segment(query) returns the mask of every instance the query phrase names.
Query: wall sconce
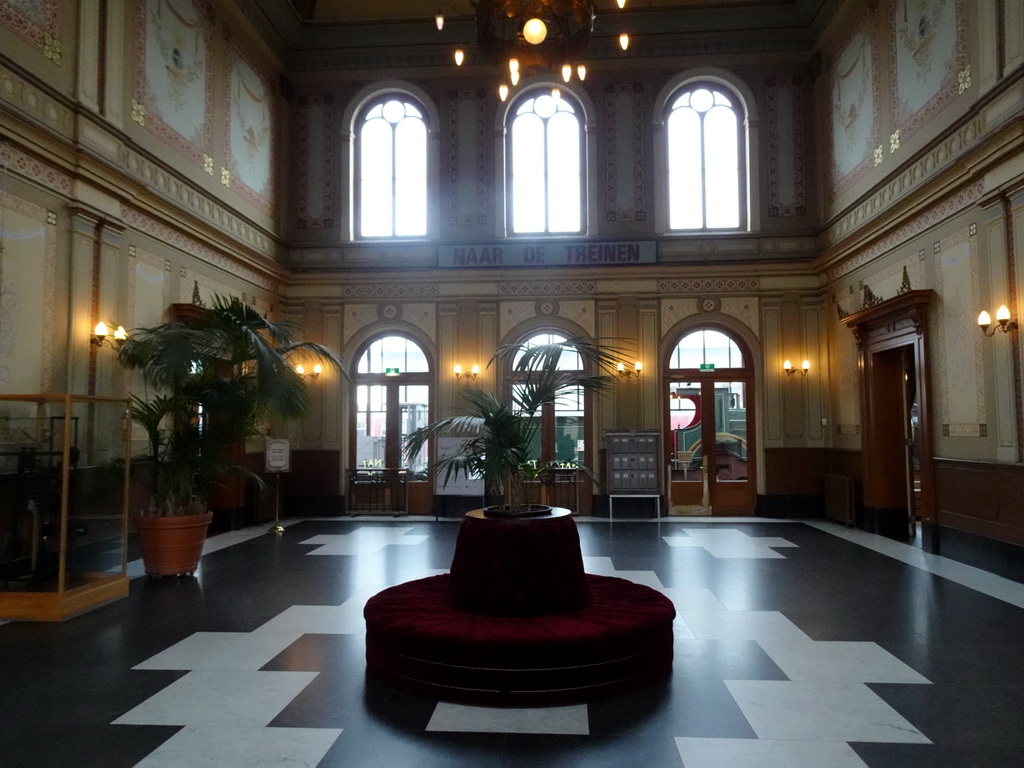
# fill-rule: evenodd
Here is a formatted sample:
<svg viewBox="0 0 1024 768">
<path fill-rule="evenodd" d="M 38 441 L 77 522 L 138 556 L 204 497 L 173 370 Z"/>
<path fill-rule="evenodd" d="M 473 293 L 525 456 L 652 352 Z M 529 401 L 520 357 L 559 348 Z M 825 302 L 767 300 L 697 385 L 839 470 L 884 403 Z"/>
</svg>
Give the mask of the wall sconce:
<svg viewBox="0 0 1024 768">
<path fill-rule="evenodd" d="M 986 311 L 982 311 L 979 315 L 978 320 L 978 324 L 984 335 L 990 337 L 994 335 L 997 330 L 1005 332 L 1018 329 L 1018 322 L 1016 318 L 1011 319 L 1010 311 L 1005 305 L 1001 305 L 996 312 L 996 320 L 998 325 L 992 326 L 990 314 Z"/>
<path fill-rule="evenodd" d="M 312 371 L 306 372 L 303 365 L 300 364 L 295 366 L 295 371 L 300 377 L 315 380 L 319 378 L 322 372 L 322 366 L 318 364 L 314 365 Z"/>
<path fill-rule="evenodd" d="M 643 368 L 642 362 L 636 361 L 631 369 L 626 367 L 624 363 L 619 362 L 616 367 L 616 373 L 621 378 L 639 377 Z"/>
<path fill-rule="evenodd" d="M 457 381 L 461 381 L 463 379 L 476 380 L 480 372 L 480 365 L 474 364 L 469 372 L 463 372 L 461 365 L 455 363 L 453 370 L 454 375 Z"/>
<path fill-rule="evenodd" d="M 112 347 L 114 346 L 112 341 L 107 337 L 111 335 L 108 325 L 104 322 L 100 320 L 95 326 L 92 337 L 90 339 L 91 344 L 100 347 L 105 343 Z M 114 342 L 121 342 L 128 338 L 127 334 L 123 326 L 117 325 L 112 335 Z"/>
<path fill-rule="evenodd" d="M 809 361 L 805 359 L 802 363 L 800 369 L 793 368 L 791 361 L 787 358 L 783 364 L 783 369 L 787 376 L 791 376 L 799 371 L 802 375 L 806 376 L 810 367 Z"/>
</svg>

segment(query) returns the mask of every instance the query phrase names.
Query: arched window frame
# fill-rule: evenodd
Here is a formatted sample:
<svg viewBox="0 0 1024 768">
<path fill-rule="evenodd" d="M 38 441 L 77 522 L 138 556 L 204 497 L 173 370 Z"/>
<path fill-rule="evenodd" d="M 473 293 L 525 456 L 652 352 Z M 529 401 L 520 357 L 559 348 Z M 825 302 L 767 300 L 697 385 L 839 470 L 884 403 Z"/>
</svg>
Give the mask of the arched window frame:
<svg viewBox="0 0 1024 768">
<path fill-rule="evenodd" d="M 557 411 L 553 405 L 549 404 L 543 407 L 540 414 L 540 461 L 546 463 L 557 459 Z M 582 392 L 582 414 L 584 449 L 581 458 L 576 459 L 592 469 L 590 459 L 593 455 L 593 393 L 588 391 Z M 516 344 L 522 345 L 539 337 L 556 336 L 566 340 L 579 337 L 583 335 L 579 329 L 570 329 L 544 325 L 533 327 L 514 336 Z M 514 385 L 523 379 L 523 374 L 514 371 L 515 359 L 509 359 L 508 364 L 502 372 L 503 381 L 502 385 L 505 396 L 510 398 Z M 581 370 L 592 373 L 592 367 L 580 357 Z"/>
<path fill-rule="evenodd" d="M 368 335 L 351 348 L 353 353 L 349 356 L 351 376 L 349 447 L 350 465 L 358 461 L 358 387 L 363 386 L 383 386 L 387 387 L 418 386 L 428 386 L 429 412 L 424 415 L 423 423 L 431 423 L 437 394 L 436 379 L 436 353 L 426 341 L 410 331 L 392 328 L 378 331 Z M 361 360 L 377 342 L 390 337 L 401 338 L 417 346 L 424 356 L 427 371 L 400 371 L 396 377 L 381 371 L 360 372 L 359 368 Z M 386 419 L 391 419 L 386 429 L 388 445 L 393 445 L 388 456 L 389 448 L 385 446 L 385 464 L 392 468 L 404 466 L 405 458 L 401 451 L 395 452 L 391 434 L 400 434 L 400 411 L 397 418 L 386 409 Z M 430 456 L 425 456 L 422 461 L 427 464 Z"/>
<path fill-rule="evenodd" d="M 497 224 L 495 234 L 499 237 L 521 237 L 525 238 L 554 237 L 570 235 L 586 235 L 592 232 L 594 221 L 591 215 L 592 202 L 596 199 L 596 180 L 593 170 L 595 162 L 595 148 L 589 138 L 592 134 L 596 116 L 595 108 L 586 91 L 575 82 L 565 83 L 535 77 L 525 79 L 521 84 L 517 93 L 512 97 L 497 111 L 495 128 L 500 140 L 499 150 L 496 154 L 496 176 L 505 180 L 505 194 L 503 199 L 496 201 L 495 218 Z M 554 88 L 558 88 L 563 99 L 569 99 L 579 122 L 580 138 L 580 229 L 572 232 L 514 232 L 513 227 L 513 192 L 511 130 L 518 108 L 527 100 L 549 92 Z"/>
<path fill-rule="evenodd" d="M 757 181 L 759 176 L 758 114 L 752 91 L 736 76 L 725 70 L 710 67 L 689 70 L 675 77 L 664 86 L 655 101 L 654 120 L 655 185 L 659 193 L 655 205 L 655 226 L 660 235 L 702 235 L 711 232 L 758 231 L 760 227 Z M 697 88 L 701 84 L 720 90 L 733 100 L 739 124 L 740 225 L 735 229 L 669 229 L 670 200 L 669 195 L 667 120 L 675 102 L 686 91 Z"/>
<path fill-rule="evenodd" d="M 421 241 L 437 237 L 439 212 L 436 205 L 439 171 L 440 116 L 436 107 L 426 92 L 414 84 L 397 80 L 385 80 L 370 85 L 358 92 L 349 103 L 342 117 L 342 124 L 346 127 L 342 137 L 341 176 L 348 190 L 347 203 L 342 209 L 341 233 L 350 241 L 358 240 L 371 242 L 394 241 Z M 360 232 L 360 213 L 361 207 L 359 145 L 359 129 L 368 110 L 392 98 L 411 103 L 421 111 L 427 132 L 426 161 L 426 231 L 424 235 L 363 237 Z"/>
</svg>

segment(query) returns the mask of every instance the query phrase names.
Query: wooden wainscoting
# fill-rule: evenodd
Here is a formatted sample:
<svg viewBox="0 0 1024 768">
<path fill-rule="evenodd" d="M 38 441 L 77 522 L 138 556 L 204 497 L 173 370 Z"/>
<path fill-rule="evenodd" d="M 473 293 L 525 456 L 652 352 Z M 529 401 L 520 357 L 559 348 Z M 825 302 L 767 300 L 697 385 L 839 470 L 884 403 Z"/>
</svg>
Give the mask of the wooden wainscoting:
<svg viewBox="0 0 1024 768">
<path fill-rule="evenodd" d="M 1024 465 L 948 459 L 935 459 L 936 497 L 937 521 L 940 527 L 946 527 L 1004 542 L 1024 546 Z"/>
</svg>

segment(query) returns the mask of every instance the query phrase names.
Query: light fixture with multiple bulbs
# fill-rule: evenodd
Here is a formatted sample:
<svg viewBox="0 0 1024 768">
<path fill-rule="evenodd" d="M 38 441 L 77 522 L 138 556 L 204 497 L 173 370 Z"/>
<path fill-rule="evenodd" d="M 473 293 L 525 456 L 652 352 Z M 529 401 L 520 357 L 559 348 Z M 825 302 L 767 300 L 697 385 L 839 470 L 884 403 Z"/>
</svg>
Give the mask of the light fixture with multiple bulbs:
<svg viewBox="0 0 1024 768">
<path fill-rule="evenodd" d="M 802 363 L 800 369 L 794 368 L 790 360 L 786 359 L 783 363 L 783 369 L 787 376 L 791 376 L 799 371 L 802 375 L 806 376 L 810 368 L 809 360 L 805 359 Z"/>
<path fill-rule="evenodd" d="M 643 365 L 641 361 L 636 361 L 630 369 L 623 362 L 619 362 L 616 367 L 616 373 L 621 378 L 639 377 L 641 374 L 643 369 Z"/>
<path fill-rule="evenodd" d="M 480 373 L 480 365 L 474 364 L 468 372 L 464 372 L 460 364 L 454 364 L 453 373 L 456 380 L 460 381 L 464 379 L 469 380 L 476 380 Z"/>
<path fill-rule="evenodd" d="M 99 321 L 94 328 L 92 337 L 90 339 L 91 344 L 99 347 L 105 344 L 113 347 L 113 342 L 121 342 L 128 338 L 127 333 L 121 324 L 116 326 L 112 333 L 107 323 Z"/>
<path fill-rule="evenodd" d="M 982 311 L 979 315 L 978 320 L 978 324 L 984 335 L 990 337 L 994 335 L 996 331 L 1008 332 L 1012 330 L 1018 330 L 1018 320 L 1011 317 L 1010 311 L 1006 305 L 1001 305 L 996 311 L 996 317 L 997 325 L 993 326 L 991 317 L 987 311 Z"/>
<path fill-rule="evenodd" d="M 319 364 L 314 365 L 312 370 L 307 372 L 302 364 L 295 365 L 295 371 L 300 377 L 315 380 L 319 378 L 322 372 L 322 366 Z"/>
<path fill-rule="evenodd" d="M 596 13 L 595 0 L 480 0 L 474 3 L 477 46 L 484 58 L 508 71 L 498 88 L 499 99 L 505 101 L 524 73 L 535 71 L 559 72 L 564 82 L 570 82 L 574 75 L 582 82 L 587 76 L 587 67 L 581 60 L 592 38 Z M 455 64 L 460 67 L 466 59 L 465 50 L 460 47 L 453 52 Z M 444 28 L 445 14 L 440 8 L 435 16 L 435 24 L 439 32 Z M 619 35 L 619 45 L 624 52 L 629 47 L 629 35 L 624 32 Z M 616 0 L 619 9 L 625 8 L 626 0 Z"/>
</svg>

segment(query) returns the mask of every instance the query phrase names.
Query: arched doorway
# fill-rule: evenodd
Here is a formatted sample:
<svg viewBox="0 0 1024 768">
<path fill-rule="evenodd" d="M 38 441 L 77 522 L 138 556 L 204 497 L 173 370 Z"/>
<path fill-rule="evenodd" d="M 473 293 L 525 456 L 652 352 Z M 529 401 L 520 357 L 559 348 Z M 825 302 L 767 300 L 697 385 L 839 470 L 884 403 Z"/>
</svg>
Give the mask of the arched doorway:
<svg viewBox="0 0 1024 768">
<path fill-rule="evenodd" d="M 356 354 L 353 378 L 354 388 L 348 490 L 350 511 L 375 511 L 404 512 L 430 510 L 431 504 L 428 477 L 429 456 L 425 453 L 407 458 L 403 453 L 405 438 L 413 431 L 429 423 L 432 377 L 427 355 L 417 342 L 403 335 L 390 334 L 376 337 L 364 344 Z"/>
<path fill-rule="evenodd" d="M 753 360 L 741 341 L 724 329 L 705 327 L 687 330 L 670 349 L 664 371 L 664 404 L 669 472 L 669 513 L 683 515 L 753 515 L 756 507 L 754 390 Z"/>
</svg>

